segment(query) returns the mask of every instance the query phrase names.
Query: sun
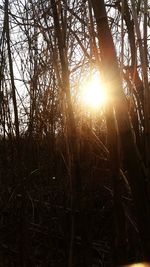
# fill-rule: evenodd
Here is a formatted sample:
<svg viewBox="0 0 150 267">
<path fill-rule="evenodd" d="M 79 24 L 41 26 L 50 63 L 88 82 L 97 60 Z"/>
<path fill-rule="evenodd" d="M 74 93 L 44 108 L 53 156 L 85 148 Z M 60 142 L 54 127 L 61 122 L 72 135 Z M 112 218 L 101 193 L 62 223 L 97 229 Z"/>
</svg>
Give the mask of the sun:
<svg viewBox="0 0 150 267">
<path fill-rule="evenodd" d="M 82 88 L 82 94 L 81 99 L 82 97 L 82 104 L 83 102 L 84 106 L 88 106 L 90 108 L 94 110 L 96 110 L 103 107 L 106 103 L 108 99 L 105 86 L 104 85 L 104 84 L 100 78 L 100 75 L 97 73 L 95 73 L 92 77 L 92 78 L 84 82 Z"/>
</svg>

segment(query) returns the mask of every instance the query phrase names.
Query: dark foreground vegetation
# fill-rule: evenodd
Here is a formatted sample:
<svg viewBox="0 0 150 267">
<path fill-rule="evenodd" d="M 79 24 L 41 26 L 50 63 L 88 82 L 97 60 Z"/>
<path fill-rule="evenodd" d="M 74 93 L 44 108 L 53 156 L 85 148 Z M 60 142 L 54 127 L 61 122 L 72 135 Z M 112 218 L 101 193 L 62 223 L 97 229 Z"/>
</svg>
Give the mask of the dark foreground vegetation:
<svg viewBox="0 0 150 267">
<path fill-rule="evenodd" d="M 1 184 L 0 191 L 1 195 L 0 208 L 1 212 L 0 216 L 0 234 L 1 238 L 0 245 L 0 260 L 2 266 L 62 266 L 66 267 L 68 263 L 71 236 L 74 235 L 73 246 L 73 256 L 74 266 L 112 266 L 114 253 L 119 253 L 114 251 L 114 242 L 117 237 L 114 225 L 113 191 L 112 190 L 109 159 L 104 153 L 99 144 L 95 144 L 96 139 L 86 135 L 82 141 L 80 137 L 80 162 L 82 182 L 81 190 L 77 192 L 78 199 L 74 210 L 72 210 L 71 204 L 70 177 L 65 160 L 66 154 L 65 139 L 55 140 L 60 145 L 54 146 L 50 136 L 40 140 L 36 137 L 29 140 L 26 136 L 20 140 L 20 152 L 18 157 L 15 145 L 15 140 L 11 140 L 1 141 L 0 146 Z M 141 246 L 140 242 L 134 214 L 134 209 L 130 192 L 126 189 L 122 193 L 122 201 L 125 209 L 126 231 L 126 245 L 128 262 L 133 262 L 142 259 Z M 72 216 L 74 216 L 74 229 L 71 228 L 72 224 Z"/>
</svg>

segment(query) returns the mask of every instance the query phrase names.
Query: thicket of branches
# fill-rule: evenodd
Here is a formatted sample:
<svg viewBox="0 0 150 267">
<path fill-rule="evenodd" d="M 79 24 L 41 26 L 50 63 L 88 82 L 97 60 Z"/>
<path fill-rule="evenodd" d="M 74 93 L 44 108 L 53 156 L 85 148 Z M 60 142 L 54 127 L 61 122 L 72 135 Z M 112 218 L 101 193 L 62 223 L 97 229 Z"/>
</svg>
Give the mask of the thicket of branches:
<svg viewBox="0 0 150 267">
<path fill-rule="evenodd" d="M 150 40 L 150 22 L 148 1 L 122 0 L 84 0 L 57 0 L 23 0 L 4 1 L 0 0 L 0 145 L 1 221 L 0 260 L 4 266 L 74 266 L 107 266 L 121 264 L 140 259 L 150 260 L 150 224 L 149 201 L 150 153 L 150 89 L 149 82 Z M 80 101 L 80 89 L 84 80 L 90 78 L 95 72 L 99 72 L 105 83 L 110 99 L 107 105 L 93 114 L 88 108 L 83 107 Z"/>
</svg>

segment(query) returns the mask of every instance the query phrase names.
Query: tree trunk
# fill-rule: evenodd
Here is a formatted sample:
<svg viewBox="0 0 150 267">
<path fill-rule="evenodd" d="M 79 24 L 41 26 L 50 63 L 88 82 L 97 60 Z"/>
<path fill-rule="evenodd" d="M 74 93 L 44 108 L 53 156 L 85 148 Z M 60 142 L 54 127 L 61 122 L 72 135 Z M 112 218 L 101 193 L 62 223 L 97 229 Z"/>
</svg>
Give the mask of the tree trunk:
<svg viewBox="0 0 150 267">
<path fill-rule="evenodd" d="M 78 205 L 80 188 L 81 184 L 80 175 L 80 167 L 78 153 L 77 136 L 75 120 L 73 111 L 72 104 L 70 89 L 69 72 L 67 54 L 66 48 L 63 31 L 61 28 L 59 18 L 59 14 L 58 7 L 55 0 L 51 0 L 53 14 L 56 36 L 57 40 L 61 66 L 62 80 L 62 84 L 63 94 L 65 95 L 66 99 L 67 112 L 66 117 L 67 115 L 68 135 L 69 146 L 70 166 L 70 180 L 71 202 L 71 208 L 72 212 L 71 217 L 71 231 L 69 254 L 68 267 L 72 267 L 73 265 L 74 259 L 74 252 L 75 218 L 75 209 L 76 209 Z"/>
<path fill-rule="evenodd" d="M 101 64 L 105 81 L 106 82 L 109 95 L 113 98 L 113 104 L 115 111 L 116 118 L 118 125 L 118 130 L 120 135 L 121 143 L 123 151 L 124 159 L 126 163 L 126 167 L 128 172 L 129 182 L 131 188 L 136 210 L 139 231 L 143 247 L 143 251 L 145 259 L 150 259 L 150 217 L 148 203 L 148 198 L 145 183 L 146 175 L 143 168 L 141 158 L 135 142 L 134 135 L 130 121 L 126 99 L 123 91 L 120 77 L 116 54 L 114 45 L 111 33 L 109 28 L 107 16 L 105 7 L 104 0 L 92 0 L 92 4 L 97 24 L 99 44 L 101 55 Z"/>
<path fill-rule="evenodd" d="M 113 193 L 113 220 L 114 218 L 113 225 L 112 246 L 112 254 L 114 266 L 122 265 L 126 263 L 127 261 L 127 251 L 126 236 L 126 232 L 125 215 L 122 203 L 122 187 L 123 185 L 121 180 L 120 171 L 119 145 L 118 142 L 119 141 L 118 136 L 117 127 L 114 114 L 114 111 L 111 105 L 108 106 L 106 110 L 106 120 L 108 135 L 108 145 L 109 149 L 110 165 Z"/>
<path fill-rule="evenodd" d="M 150 90 L 148 82 L 148 78 L 147 54 L 144 53 L 147 52 L 145 39 L 147 39 L 147 36 L 144 37 L 145 47 L 143 47 L 143 46 L 140 29 L 138 22 L 137 14 L 136 12 L 135 5 L 135 1 L 133 0 L 131 0 L 132 11 L 135 27 L 137 38 L 139 45 L 139 50 L 141 62 L 141 66 L 143 82 L 144 86 L 144 123 L 145 129 L 144 127 L 145 139 L 145 155 L 147 171 L 148 175 L 150 175 L 150 152 L 149 154 L 150 148 Z M 147 35 L 147 30 L 146 32 L 147 26 L 144 18 L 144 24 L 146 25 L 144 28 L 144 34 Z M 144 7 L 144 12 L 147 12 L 147 6 L 146 4 L 147 0 L 145 0 Z M 146 48 L 146 52 L 145 50 Z"/>
</svg>

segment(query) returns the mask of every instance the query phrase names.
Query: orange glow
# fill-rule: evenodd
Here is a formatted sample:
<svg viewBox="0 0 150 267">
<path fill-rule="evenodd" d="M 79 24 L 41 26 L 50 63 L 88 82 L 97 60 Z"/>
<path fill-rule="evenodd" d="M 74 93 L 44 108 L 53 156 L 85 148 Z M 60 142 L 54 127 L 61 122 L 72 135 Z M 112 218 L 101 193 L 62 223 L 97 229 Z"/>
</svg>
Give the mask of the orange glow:
<svg viewBox="0 0 150 267">
<path fill-rule="evenodd" d="M 95 73 L 91 79 L 87 81 L 84 82 L 81 89 L 81 97 L 82 103 L 84 106 L 89 108 L 93 110 L 96 110 L 103 107 L 106 103 L 108 100 L 108 98 L 105 87 L 101 79 L 100 78 L 98 73 Z"/>
<path fill-rule="evenodd" d="M 143 263 L 136 263 L 129 265 L 121 266 L 124 267 L 150 267 L 150 263 L 145 263 L 147 262 Z"/>
</svg>

